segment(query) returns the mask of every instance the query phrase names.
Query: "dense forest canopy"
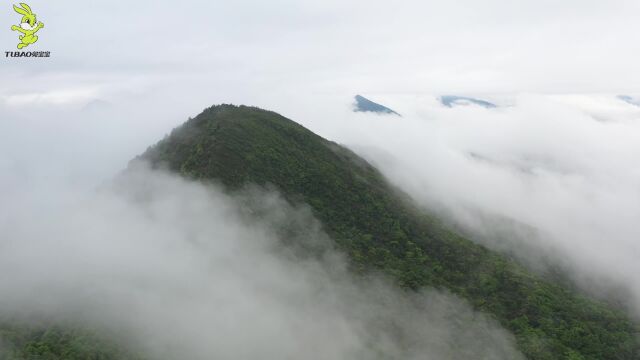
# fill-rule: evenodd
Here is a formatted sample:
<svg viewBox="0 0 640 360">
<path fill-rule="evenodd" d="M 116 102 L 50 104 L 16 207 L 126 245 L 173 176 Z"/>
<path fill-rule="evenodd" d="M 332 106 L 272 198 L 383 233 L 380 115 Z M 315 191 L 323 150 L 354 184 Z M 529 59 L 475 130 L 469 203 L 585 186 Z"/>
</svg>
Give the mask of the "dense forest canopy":
<svg viewBox="0 0 640 360">
<path fill-rule="evenodd" d="M 274 188 L 292 204 L 307 204 L 338 249 L 348 255 L 350 270 L 359 276 L 382 272 L 407 291 L 433 288 L 448 291 L 466 300 L 477 310 L 492 317 L 514 334 L 520 351 L 529 359 L 637 359 L 639 354 L 638 327 L 620 310 L 537 275 L 507 257 L 477 244 L 449 229 L 440 219 L 416 206 L 406 195 L 389 184 L 375 168 L 347 148 L 318 136 L 300 125 L 273 112 L 246 106 L 221 105 L 211 107 L 188 121 L 136 159 L 148 162 L 154 167 L 167 169 L 190 179 L 221 184 L 231 193 L 251 184 Z M 8 359 L 128 359 L 138 356 L 89 329 L 63 327 L 54 322 L 31 326 L 22 325 L 17 319 L 1 319 L 0 335 L 6 345 L 0 357 Z"/>
</svg>

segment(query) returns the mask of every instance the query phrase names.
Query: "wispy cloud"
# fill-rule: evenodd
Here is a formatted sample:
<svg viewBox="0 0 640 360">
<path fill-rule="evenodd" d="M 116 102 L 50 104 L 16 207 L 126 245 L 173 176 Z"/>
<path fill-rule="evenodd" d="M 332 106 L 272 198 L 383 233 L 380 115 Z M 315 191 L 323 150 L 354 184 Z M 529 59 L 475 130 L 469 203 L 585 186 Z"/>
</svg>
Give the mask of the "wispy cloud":
<svg viewBox="0 0 640 360">
<path fill-rule="evenodd" d="M 542 263 L 572 270 L 570 276 L 587 290 L 603 295 L 602 289 L 623 289 L 624 300 L 636 312 L 640 312 L 640 286 L 634 274 L 640 271 L 636 259 L 640 251 L 638 226 L 640 189 L 637 185 L 640 181 L 640 109 L 618 99 L 615 94 L 603 95 L 522 95 L 509 98 L 511 106 L 494 109 L 475 107 L 447 108 L 433 100 L 436 96 L 378 96 L 383 102 L 406 115 L 401 119 L 381 119 L 338 109 L 318 115 L 293 106 L 290 111 L 298 117 L 308 119 L 307 124 L 328 137 L 350 145 L 380 167 L 389 178 L 425 206 L 437 211 L 443 210 L 457 222 L 469 227 L 478 240 L 500 250 L 516 254 L 520 259 L 533 265 Z"/>
</svg>

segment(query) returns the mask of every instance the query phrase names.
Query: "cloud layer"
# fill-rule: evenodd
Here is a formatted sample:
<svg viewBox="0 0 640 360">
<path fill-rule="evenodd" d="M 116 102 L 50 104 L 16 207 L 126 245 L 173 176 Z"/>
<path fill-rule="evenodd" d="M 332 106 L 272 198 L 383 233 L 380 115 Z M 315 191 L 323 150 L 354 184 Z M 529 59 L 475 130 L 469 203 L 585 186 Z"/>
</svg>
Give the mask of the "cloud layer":
<svg viewBox="0 0 640 360">
<path fill-rule="evenodd" d="M 111 178 L 130 159 L 202 108 L 222 102 L 256 105 L 282 113 L 333 140 L 345 143 L 380 167 L 388 178 L 425 206 L 443 212 L 491 247 L 512 253 L 535 267 L 559 266 L 571 270 L 572 279 L 596 294 L 616 287 L 632 310 L 640 313 L 639 251 L 639 109 L 614 97 L 640 91 L 640 74 L 636 71 L 638 48 L 631 37 L 640 32 L 640 3 L 634 0 L 596 1 L 402 1 L 393 5 L 382 1 L 258 1 L 210 2 L 190 0 L 175 4 L 147 0 L 123 2 L 76 1 L 29 3 L 45 25 L 35 49 L 52 51 L 51 59 L 4 58 L 0 73 L 0 187 L 0 227 L 5 235 L 0 243 L 0 287 L 14 295 L 2 299 L 4 312 L 21 307 L 123 332 L 153 354 L 229 357 L 284 357 L 317 352 L 317 358 L 367 356 L 373 351 L 409 358 L 422 352 L 438 359 L 451 352 L 513 358 L 511 338 L 459 300 L 433 291 L 414 297 L 403 295 L 383 283 L 362 283 L 346 275 L 338 255 L 327 249 L 327 258 L 301 260 L 277 247 L 279 214 L 299 214 L 272 195 L 260 194 L 274 200 L 273 217 L 251 225 L 228 195 L 161 174 L 140 174 L 152 187 L 145 201 L 122 194 L 140 190 L 135 181 L 116 191 L 108 187 L 95 194 L 95 187 Z M 403 114 L 403 119 L 351 113 L 347 101 L 358 92 Z M 487 96 L 502 107 L 490 110 L 475 107 L 443 108 L 435 99 L 442 94 Z M 14 31 L 0 31 L 0 45 L 12 51 L 18 41 Z M 5 29 L 19 20 L 8 4 L 0 19 Z M 393 318 L 404 337 L 395 339 L 385 328 Z M 322 232 L 316 228 L 310 244 L 324 244 Z M 335 346 L 318 348 L 316 338 Z M 304 214 L 299 221 L 314 223 Z"/>
<path fill-rule="evenodd" d="M 45 102 L 81 106 L 94 98 L 112 101 L 130 100 L 143 106 L 153 106 L 159 95 L 164 95 L 173 108 L 179 107 L 185 113 L 221 102 L 273 105 L 273 98 L 291 94 L 332 93 L 338 91 L 361 93 L 549 92 L 554 93 L 599 92 L 640 92 L 640 78 L 635 70 L 638 48 L 632 38 L 640 29 L 636 18 L 640 5 L 634 0 L 560 2 L 527 0 L 508 5 L 503 1 L 404 1 L 392 5 L 384 1 L 316 2 L 283 0 L 268 3 L 252 0 L 229 2 L 189 0 L 176 4 L 142 0 L 131 3 L 74 0 L 57 3 L 39 2 L 30 5 L 46 25 L 34 49 L 52 51 L 52 57 L 45 59 L 2 59 L 0 99 L 14 106 Z M 18 34 L 7 30 L 0 32 L 0 43 L 5 50 L 15 50 Z M 0 14 L 0 22 L 8 28 L 20 20 L 8 4 Z"/>
<path fill-rule="evenodd" d="M 462 106 L 449 109 L 438 103 L 435 96 L 380 96 L 376 99 L 402 113 L 403 119 L 352 113 L 346 108 L 319 115 L 308 114 L 308 125 L 328 137 L 350 145 L 381 168 L 391 180 L 428 208 L 446 213 L 469 230 L 476 239 L 500 250 L 515 254 L 522 260 L 537 268 L 554 267 L 572 270 L 572 278 L 588 290 L 600 293 L 614 289 L 621 292 L 636 314 L 640 309 L 640 284 L 637 280 L 640 228 L 637 223 L 640 213 L 640 172 L 640 109 L 610 95 L 542 95 L 496 96 L 493 100 L 509 105 L 489 110 L 478 106 Z M 298 118 L 305 118 L 303 109 L 292 109 Z"/>
<path fill-rule="evenodd" d="M 465 302 L 452 295 L 426 290 L 419 294 L 407 294 L 378 278 L 355 278 L 347 272 L 344 262 L 306 206 L 290 206 L 275 193 L 251 188 L 232 196 L 226 195 L 215 186 L 206 186 L 136 166 L 114 184 L 109 184 L 96 191 L 80 192 L 72 188 L 56 188 L 51 199 L 51 188 L 26 186 L 10 189 L 15 195 L 7 205 L 12 211 L 2 216 L 0 249 L 0 293 L 0 318 L 28 319 L 39 316 L 61 324 L 69 324 L 101 330 L 103 334 L 117 333 L 134 349 L 155 358 L 224 359 L 268 358 L 355 359 L 397 358 L 416 359 L 467 358 L 506 359 L 520 358 L 511 336 L 490 319 L 471 310 Z M 285 225 L 294 245 L 283 246 L 280 230 Z"/>
</svg>

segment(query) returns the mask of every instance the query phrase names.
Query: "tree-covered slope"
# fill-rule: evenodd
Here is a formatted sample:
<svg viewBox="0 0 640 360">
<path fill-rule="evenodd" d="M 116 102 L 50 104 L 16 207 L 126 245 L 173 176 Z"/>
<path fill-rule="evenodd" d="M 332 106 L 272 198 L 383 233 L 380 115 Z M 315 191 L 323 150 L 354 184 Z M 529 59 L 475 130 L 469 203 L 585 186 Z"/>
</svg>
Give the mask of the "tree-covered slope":
<svg viewBox="0 0 640 360">
<path fill-rule="evenodd" d="M 173 131 L 169 136 L 145 152 L 141 157 L 158 166 L 165 166 L 190 178 L 220 181 L 232 190 L 249 183 L 275 185 L 288 199 L 309 204 L 327 232 L 349 256 L 356 271 L 382 270 L 403 286 L 414 289 L 426 286 L 445 288 L 466 299 L 478 309 L 492 315 L 504 326 L 515 334 L 521 351 L 530 359 L 638 359 L 637 328 L 623 313 L 544 280 L 511 261 L 448 230 L 437 220 L 421 212 L 387 183 L 376 169 L 347 149 L 324 139 L 292 121 L 272 112 L 245 106 L 220 105 L 212 107 Z"/>
<path fill-rule="evenodd" d="M 68 325 L 62 326 L 56 326 L 44 323 L 32 324 L 15 319 L 0 321 L 0 360 L 136 360 L 144 358 L 128 350 L 126 346 L 113 340 L 112 336 L 96 333 L 80 327 Z"/>
</svg>

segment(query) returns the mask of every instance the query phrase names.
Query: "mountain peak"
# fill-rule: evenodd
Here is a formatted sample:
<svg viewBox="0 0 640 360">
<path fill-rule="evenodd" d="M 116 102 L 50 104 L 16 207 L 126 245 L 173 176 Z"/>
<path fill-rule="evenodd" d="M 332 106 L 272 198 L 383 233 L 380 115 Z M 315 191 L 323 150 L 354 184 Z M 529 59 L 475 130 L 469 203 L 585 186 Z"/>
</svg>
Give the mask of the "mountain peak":
<svg viewBox="0 0 640 360">
<path fill-rule="evenodd" d="M 387 107 L 372 101 L 360 95 L 356 95 L 354 99 L 355 99 L 354 110 L 356 112 L 372 112 L 382 114 L 394 114 L 399 116 L 401 115 Z"/>
<path fill-rule="evenodd" d="M 462 105 L 476 105 L 481 106 L 487 108 L 496 108 L 497 106 L 495 104 L 485 100 L 464 96 L 452 95 L 444 95 L 440 97 L 441 103 L 445 106 L 450 108 L 455 106 Z"/>
<path fill-rule="evenodd" d="M 397 189 L 390 185 L 376 169 L 351 151 L 319 136 L 293 121 L 273 112 L 247 106 L 219 105 L 207 109 L 175 130 L 141 156 L 153 165 L 161 164 L 190 178 L 219 182 L 231 189 L 237 189 L 249 184 L 275 186 L 287 200 L 306 203 L 337 247 L 346 253 L 354 269 L 361 271 L 380 271 L 387 274 L 404 288 L 417 290 L 426 287 L 445 289 L 465 299 L 478 310 L 490 314 L 515 335 L 521 351 L 530 359 L 559 358 L 567 354 L 576 354 L 577 358 L 600 359 L 632 358 L 638 346 L 634 337 L 636 329 L 621 312 L 595 300 L 591 300 L 532 273 L 508 258 L 476 244 L 445 227 L 441 220 L 420 210 Z"/>
<path fill-rule="evenodd" d="M 617 98 L 631 105 L 633 105 L 639 107 L 640 107 L 640 100 L 639 98 L 635 98 L 631 96 L 627 95 L 618 95 Z"/>
</svg>

